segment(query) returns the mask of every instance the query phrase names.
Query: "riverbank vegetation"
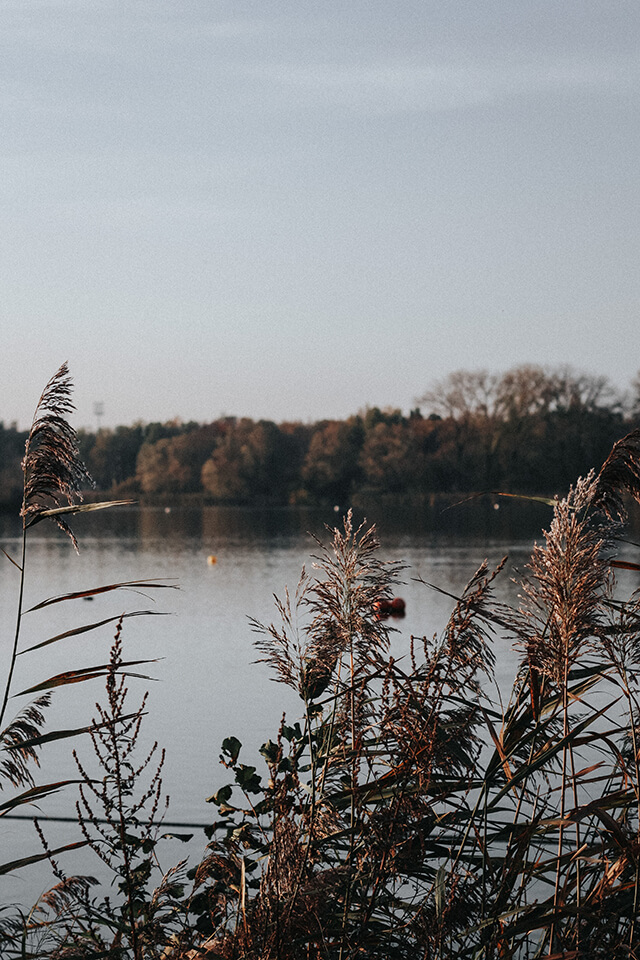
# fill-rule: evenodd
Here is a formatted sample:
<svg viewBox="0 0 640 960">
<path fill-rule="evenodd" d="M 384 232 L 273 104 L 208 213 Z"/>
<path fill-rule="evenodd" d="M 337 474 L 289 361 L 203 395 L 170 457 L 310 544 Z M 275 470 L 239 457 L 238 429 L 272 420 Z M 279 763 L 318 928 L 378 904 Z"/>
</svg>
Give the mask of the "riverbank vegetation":
<svg viewBox="0 0 640 960">
<path fill-rule="evenodd" d="M 167 501 L 184 495 L 214 503 L 255 504 L 329 503 L 344 506 L 387 495 L 415 501 L 436 495 L 495 490 L 532 494 L 564 492 L 576 476 L 585 474 L 593 463 L 601 463 L 615 441 L 640 424 L 640 379 L 624 397 L 604 378 L 580 374 L 565 368 L 549 371 L 525 365 L 497 376 L 484 372 L 457 372 L 432 386 L 409 415 L 373 407 L 342 421 L 326 420 L 306 425 L 225 416 L 211 423 L 155 423 L 79 432 L 80 451 L 101 494 Z M 11 427 L 0 426 L 0 504 L 18 505 L 22 495 L 20 463 L 26 435 Z"/>
<path fill-rule="evenodd" d="M 89 732 L 95 758 L 78 760 L 78 783 L 35 785 L 32 762 L 51 740 L 79 731 L 42 732 L 48 694 L 83 677 L 68 670 L 23 692 L 40 697 L 0 731 L 2 787 L 22 790 L 0 805 L 1 816 L 65 787 L 78 820 L 78 841 L 63 850 L 45 850 L 25 861 L 50 861 L 56 884 L 31 911 L 0 909 L 0 947 L 3 958 L 49 958 L 310 960 L 496 958 L 563 960 L 640 957 L 640 595 L 623 596 L 615 575 L 637 578 L 640 562 L 618 556 L 629 497 L 640 501 L 640 432 L 632 431 L 614 445 L 598 472 L 590 471 L 561 497 L 549 501 L 547 529 L 522 576 L 519 608 L 497 604 L 493 590 L 505 563 L 492 570 L 483 562 L 461 595 L 451 597 L 452 614 L 438 636 L 411 637 L 404 655 L 390 656 L 391 621 L 380 615 L 381 600 L 395 595 L 404 570 L 381 559 L 374 529 L 354 528 L 351 514 L 315 548 L 315 566 L 277 602 L 275 622 L 255 623 L 258 650 L 278 681 L 298 691 L 300 711 L 265 738 L 259 757 L 247 756 L 234 735 L 222 740 L 220 758 L 227 782 L 208 798 L 211 813 L 202 860 L 160 873 L 156 853 L 164 838 L 160 748 L 138 754 L 145 703 L 128 691 L 142 666 L 125 658 L 126 618 L 118 620 L 110 657 L 92 672 L 106 678 L 106 695 Z M 83 471 L 73 433 L 66 423 L 70 384 L 64 367 L 44 391 L 30 436 L 22 513 L 26 543 L 31 525 L 51 518 L 67 530 L 69 515 L 88 508 L 76 499 Z M 493 641 L 496 634 L 511 639 L 519 652 L 520 667 L 511 691 L 495 688 Z M 114 882 L 104 890 L 92 877 L 73 875 L 74 848 L 84 844 L 109 869 Z M 10 702 L 12 663 L 20 653 L 20 597 L 16 643 L 6 668 L 6 703 Z M 63 645 L 66 636 L 106 626 L 97 622 L 45 639 Z M 0 866 L 2 872 L 30 867 L 14 862 Z M 28 570 L 25 552 L 17 563 L 23 578 Z"/>
</svg>

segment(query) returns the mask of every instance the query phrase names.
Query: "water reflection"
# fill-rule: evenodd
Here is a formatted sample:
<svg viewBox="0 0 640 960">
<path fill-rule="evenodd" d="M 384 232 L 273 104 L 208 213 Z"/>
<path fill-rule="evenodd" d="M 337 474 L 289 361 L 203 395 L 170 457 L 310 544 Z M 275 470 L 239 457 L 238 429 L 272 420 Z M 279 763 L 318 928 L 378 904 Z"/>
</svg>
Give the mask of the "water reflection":
<svg viewBox="0 0 640 960">
<path fill-rule="evenodd" d="M 326 540 L 326 528 L 340 525 L 344 511 L 331 508 L 294 507 L 188 506 L 165 506 L 131 505 L 73 517 L 73 527 L 80 538 L 169 544 L 173 546 L 182 542 L 267 542 L 275 546 L 306 538 L 309 533 Z M 354 508 L 354 523 L 376 524 L 381 540 L 390 542 L 431 543 L 436 539 L 509 540 L 535 539 L 550 519 L 550 508 L 542 504 L 488 496 L 452 502 L 442 498 L 419 506 L 398 505 L 395 501 L 372 501 Z M 4 540 L 18 538 L 21 532 L 19 519 L 13 515 L 0 514 L 0 536 Z M 53 524 L 41 523 L 31 531 L 31 538 L 44 539 L 59 536 Z"/>
</svg>

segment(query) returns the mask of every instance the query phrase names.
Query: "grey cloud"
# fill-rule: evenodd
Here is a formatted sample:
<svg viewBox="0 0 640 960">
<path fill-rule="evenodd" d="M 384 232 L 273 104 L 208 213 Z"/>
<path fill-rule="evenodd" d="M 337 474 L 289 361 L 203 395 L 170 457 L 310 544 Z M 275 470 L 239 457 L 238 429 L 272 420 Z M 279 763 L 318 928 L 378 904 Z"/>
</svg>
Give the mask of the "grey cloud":
<svg viewBox="0 0 640 960">
<path fill-rule="evenodd" d="M 318 104 L 338 106 L 359 110 L 387 111 L 430 111 L 447 110 L 535 94 L 571 93 L 588 89 L 590 93 L 620 94 L 636 88 L 640 80 L 640 65 L 635 58 L 615 59 L 595 63 L 574 56 L 552 60 L 515 59 L 485 63 L 443 63 L 423 64 L 415 62 L 391 61 L 356 66 L 344 63 L 263 63 L 250 68 L 254 78 L 279 87 L 291 105 Z"/>
</svg>

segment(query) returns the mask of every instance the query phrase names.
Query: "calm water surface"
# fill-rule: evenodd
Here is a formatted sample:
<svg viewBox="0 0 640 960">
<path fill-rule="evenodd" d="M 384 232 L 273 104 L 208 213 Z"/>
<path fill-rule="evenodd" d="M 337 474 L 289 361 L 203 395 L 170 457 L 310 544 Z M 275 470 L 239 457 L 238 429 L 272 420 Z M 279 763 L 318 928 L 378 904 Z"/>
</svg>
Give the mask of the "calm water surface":
<svg viewBox="0 0 640 960">
<path fill-rule="evenodd" d="M 27 559 L 26 607 L 49 597 L 117 582 L 158 577 L 180 589 L 115 592 L 89 600 L 68 601 L 24 617 L 22 647 L 27 647 L 76 626 L 134 610 L 152 609 L 169 615 L 127 619 L 123 633 L 125 659 L 158 661 L 140 669 L 154 678 L 153 682 L 132 679 L 129 684 L 133 710 L 149 686 L 146 742 L 157 739 L 167 752 L 163 784 L 171 799 L 168 820 L 203 824 L 212 820 L 214 810 L 204 800 L 227 779 L 218 761 L 221 739 L 233 734 L 243 742 L 246 762 L 252 761 L 260 744 L 276 734 L 284 710 L 292 721 L 300 715 L 299 702 L 293 691 L 274 682 L 266 665 L 258 662 L 249 617 L 268 623 L 276 617 L 272 594 L 283 595 L 286 585 L 293 593 L 303 566 L 318 549 L 309 532 L 327 541 L 326 526 L 340 521 L 337 512 L 294 509 L 175 508 L 170 510 L 131 507 L 77 518 L 74 527 L 82 549 L 79 557 L 53 525 L 42 524 L 32 530 Z M 528 518 L 528 529 L 512 534 L 513 518 L 489 505 L 481 511 L 463 508 L 434 523 L 432 518 L 381 509 L 369 513 L 368 520 L 377 524 L 383 558 L 407 563 L 401 592 L 408 610 L 393 639 L 393 654 L 402 656 L 410 636 L 431 636 L 444 628 L 453 602 L 418 581 L 433 583 L 455 594 L 461 590 L 485 557 L 494 564 L 508 553 L 509 567 L 498 581 L 498 598 L 517 604 L 517 588 L 509 578 L 527 563 L 532 543 L 550 516 L 544 507 Z M 108 662 L 113 624 L 81 636 L 67 639 L 20 657 L 14 683 L 16 692 L 61 671 Z M 102 681 L 96 680 L 59 689 L 48 713 L 48 729 L 80 726 L 88 722 L 103 691 Z M 70 743 L 90 766 L 92 745 L 86 736 L 45 750 L 38 783 L 76 776 Z M 0 880 L 0 904 L 11 899 L 29 903 L 52 882 L 47 868 L 33 866 Z M 7 560 L 1 564 L 0 601 L 3 657 L 7 658 L 12 642 L 18 573 Z M 31 823 L 3 820 L 1 863 L 40 851 Z M 516 658 L 507 639 L 495 638 L 499 679 L 506 685 L 515 673 Z M 42 803 L 42 815 L 72 815 L 76 788 L 72 787 Z M 19 549 L 19 527 L 7 519 L 0 527 L 0 546 L 15 557 Z M 79 838 L 77 828 L 50 823 L 45 827 L 52 844 Z M 95 862 L 86 855 L 62 861 L 72 871 L 96 873 Z M 185 854 L 182 845 L 171 843 L 165 855 L 167 868 Z M 200 832 L 187 851 L 197 857 L 206 842 Z M 211 554 L 218 559 L 214 566 L 206 561 Z"/>
</svg>

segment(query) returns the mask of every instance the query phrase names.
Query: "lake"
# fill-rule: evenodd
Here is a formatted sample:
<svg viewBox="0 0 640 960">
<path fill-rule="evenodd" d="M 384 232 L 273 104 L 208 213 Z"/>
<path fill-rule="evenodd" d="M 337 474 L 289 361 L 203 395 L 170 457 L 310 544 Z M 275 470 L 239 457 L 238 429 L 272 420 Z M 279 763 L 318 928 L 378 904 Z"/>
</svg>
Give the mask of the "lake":
<svg viewBox="0 0 640 960">
<path fill-rule="evenodd" d="M 123 630 L 125 659 L 158 661 L 136 669 L 155 678 L 151 681 L 131 679 L 129 686 L 133 710 L 148 687 L 150 691 L 144 739 L 167 747 L 163 786 L 171 798 L 167 820 L 198 824 L 210 823 L 215 809 L 204 800 L 228 779 L 219 763 L 220 743 L 228 735 L 242 740 L 245 763 L 254 761 L 261 743 L 276 736 L 283 710 L 293 722 L 300 714 L 300 702 L 293 691 L 274 682 L 267 666 L 258 662 L 249 616 L 268 623 L 276 617 L 273 594 L 283 596 L 286 585 L 293 593 L 302 567 L 318 549 L 310 534 L 328 542 L 325 526 L 340 523 L 340 511 L 296 508 L 258 510 L 220 507 L 149 508 L 127 507 L 77 517 L 72 525 L 80 543 L 80 556 L 52 523 L 42 523 L 31 530 L 27 558 L 26 608 L 46 598 L 117 582 L 157 578 L 179 589 L 111 592 L 91 600 L 67 601 L 23 617 L 22 649 L 70 629 L 128 611 L 152 609 L 169 615 L 127 619 Z M 418 512 L 381 507 L 368 509 L 368 521 L 377 523 L 382 558 L 407 563 L 400 592 L 406 603 L 406 618 L 394 621 L 393 654 L 403 655 L 411 635 L 431 637 L 445 627 L 453 602 L 419 581 L 426 581 L 458 594 L 485 557 L 494 565 L 508 553 L 508 567 L 496 583 L 500 600 L 516 604 L 518 589 L 510 578 L 526 565 L 533 541 L 551 516 L 547 506 L 477 501 L 449 511 Z M 115 625 L 111 624 L 20 656 L 13 684 L 16 692 L 63 671 L 107 662 Z M 47 714 L 47 729 L 73 728 L 88 723 L 103 692 L 103 681 L 94 680 L 59 689 Z M 72 745 L 90 767 L 92 751 L 88 736 L 53 744 L 44 751 L 38 783 L 77 776 L 71 755 Z M 28 906 L 52 881 L 48 867 L 34 865 L 0 880 L 0 903 L 19 900 Z M 78 826 L 46 822 L 46 816 L 72 816 L 76 787 L 42 801 L 43 824 L 52 845 L 79 837 Z M 31 822 L 3 820 L 1 863 L 40 851 Z M 3 557 L 0 602 L 5 664 L 11 648 L 19 572 Z M 506 638 L 496 638 L 497 677 L 506 688 L 515 673 L 517 658 Z M 19 553 L 20 529 L 14 518 L 0 518 L 0 546 L 14 558 Z M 85 851 L 60 860 L 66 871 L 98 873 L 94 858 Z M 174 841 L 168 844 L 162 867 L 168 868 L 185 854 L 182 846 Z M 200 831 L 186 850 L 197 857 L 207 842 Z"/>
</svg>

